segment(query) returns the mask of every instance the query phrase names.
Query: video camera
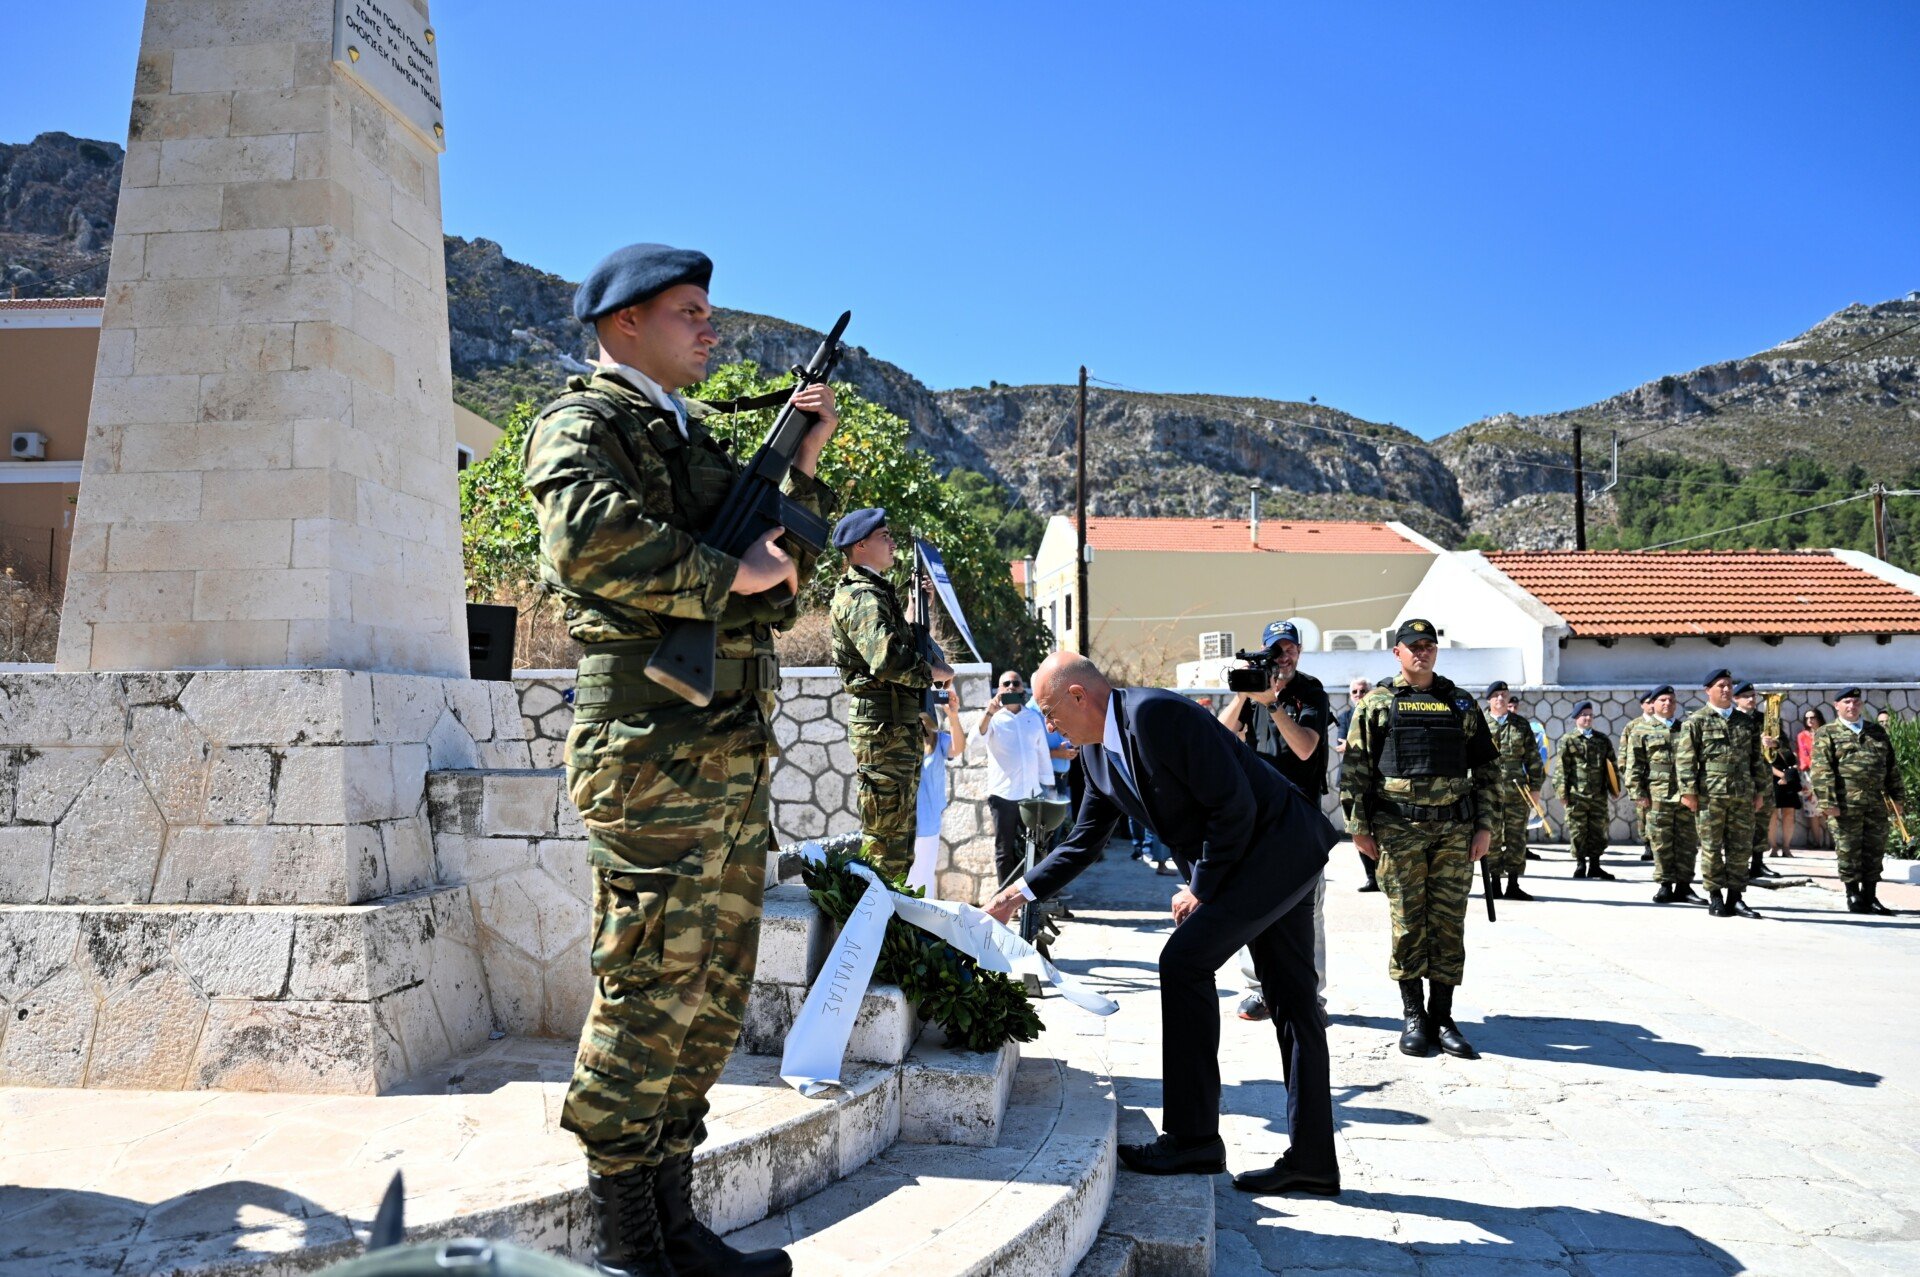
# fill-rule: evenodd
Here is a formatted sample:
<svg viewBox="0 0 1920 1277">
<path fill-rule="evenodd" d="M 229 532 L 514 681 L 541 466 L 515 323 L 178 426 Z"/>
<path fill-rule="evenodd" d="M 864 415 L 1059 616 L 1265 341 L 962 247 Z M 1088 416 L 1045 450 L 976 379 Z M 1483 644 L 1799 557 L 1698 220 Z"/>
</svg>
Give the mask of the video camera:
<svg viewBox="0 0 1920 1277">
<path fill-rule="evenodd" d="M 1271 685 L 1274 665 L 1273 657 L 1265 650 L 1252 651 L 1240 650 L 1235 653 L 1236 658 L 1245 663 L 1244 667 L 1227 670 L 1227 688 L 1236 693 L 1255 693 L 1267 691 Z"/>
</svg>

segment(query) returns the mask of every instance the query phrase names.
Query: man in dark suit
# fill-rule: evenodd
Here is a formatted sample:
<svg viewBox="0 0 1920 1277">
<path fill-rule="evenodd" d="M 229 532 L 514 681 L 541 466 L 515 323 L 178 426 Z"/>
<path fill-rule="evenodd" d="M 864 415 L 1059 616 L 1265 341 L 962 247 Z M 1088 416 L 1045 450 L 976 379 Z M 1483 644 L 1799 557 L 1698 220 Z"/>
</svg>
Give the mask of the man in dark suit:
<svg viewBox="0 0 1920 1277">
<path fill-rule="evenodd" d="M 1243 944 L 1250 947 L 1287 1061 L 1288 1113 L 1291 1147 L 1275 1166 L 1237 1175 L 1235 1186 L 1249 1192 L 1338 1194 L 1325 1019 L 1316 1001 L 1313 891 L 1337 835 L 1311 802 L 1203 709 L 1172 692 L 1150 689 L 1114 690 L 1091 661 L 1064 652 L 1049 658 L 1033 678 L 1034 701 L 1049 723 L 1079 747 L 1086 787 L 1073 832 L 1024 878 L 1002 890 L 987 911 L 1006 922 L 1025 901 L 1049 897 L 1091 864 L 1124 818 L 1146 823 L 1169 849 L 1185 881 L 1171 902 L 1175 928 L 1160 955 L 1165 1133 L 1150 1144 L 1121 1146 L 1120 1157 L 1133 1170 L 1154 1174 L 1214 1173 L 1225 1169 L 1225 1147 L 1218 1134 L 1220 1017 L 1216 973 Z"/>
</svg>

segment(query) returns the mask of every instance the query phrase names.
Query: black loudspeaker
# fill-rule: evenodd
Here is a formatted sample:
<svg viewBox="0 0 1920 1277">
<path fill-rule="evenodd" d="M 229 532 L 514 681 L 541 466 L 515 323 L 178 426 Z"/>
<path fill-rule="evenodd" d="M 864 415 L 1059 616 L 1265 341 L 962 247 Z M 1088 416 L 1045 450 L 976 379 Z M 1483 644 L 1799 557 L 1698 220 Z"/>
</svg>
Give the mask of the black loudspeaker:
<svg viewBox="0 0 1920 1277">
<path fill-rule="evenodd" d="M 517 621 L 517 609 L 509 606 L 468 603 L 466 607 L 471 677 L 476 680 L 509 681 L 512 675 L 513 658 Z"/>
</svg>

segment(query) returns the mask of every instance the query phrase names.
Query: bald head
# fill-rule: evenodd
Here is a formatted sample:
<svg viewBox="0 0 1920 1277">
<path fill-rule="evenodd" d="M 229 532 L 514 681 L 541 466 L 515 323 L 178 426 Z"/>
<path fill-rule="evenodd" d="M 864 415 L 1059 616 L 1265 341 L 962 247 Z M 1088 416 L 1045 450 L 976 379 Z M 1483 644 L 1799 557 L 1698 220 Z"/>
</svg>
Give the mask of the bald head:
<svg viewBox="0 0 1920 1277">
<path fill-rule="evenodd" d="M 1060 652 L 1048 657 L 1034 674 L 1034 701 L 1051 726 L 1075 745 L 1100 744 L 1104 739 L 1107 709 L 1112 693 L 1111 684 L 1090 660 L 1076 653 Z"/>
</svg>

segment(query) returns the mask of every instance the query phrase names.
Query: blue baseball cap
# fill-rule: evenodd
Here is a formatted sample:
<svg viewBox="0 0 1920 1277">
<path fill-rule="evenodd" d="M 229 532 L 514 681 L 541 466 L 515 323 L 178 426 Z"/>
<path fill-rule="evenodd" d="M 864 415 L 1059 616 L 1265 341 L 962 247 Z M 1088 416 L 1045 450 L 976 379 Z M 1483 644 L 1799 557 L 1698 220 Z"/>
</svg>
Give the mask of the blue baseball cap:
<svg viewBox="0 0 1920 1277">
<path fill-rule="evenodd" d="M 1297 645 L 1301 642 L 1298 627 L 1293 621 L 1279 620 L 1268 624 L 1264 630 L 1262 643 L 1263 647 L 1270 650 L 1280 641 L 1288 641 Z"/>
</svg>

